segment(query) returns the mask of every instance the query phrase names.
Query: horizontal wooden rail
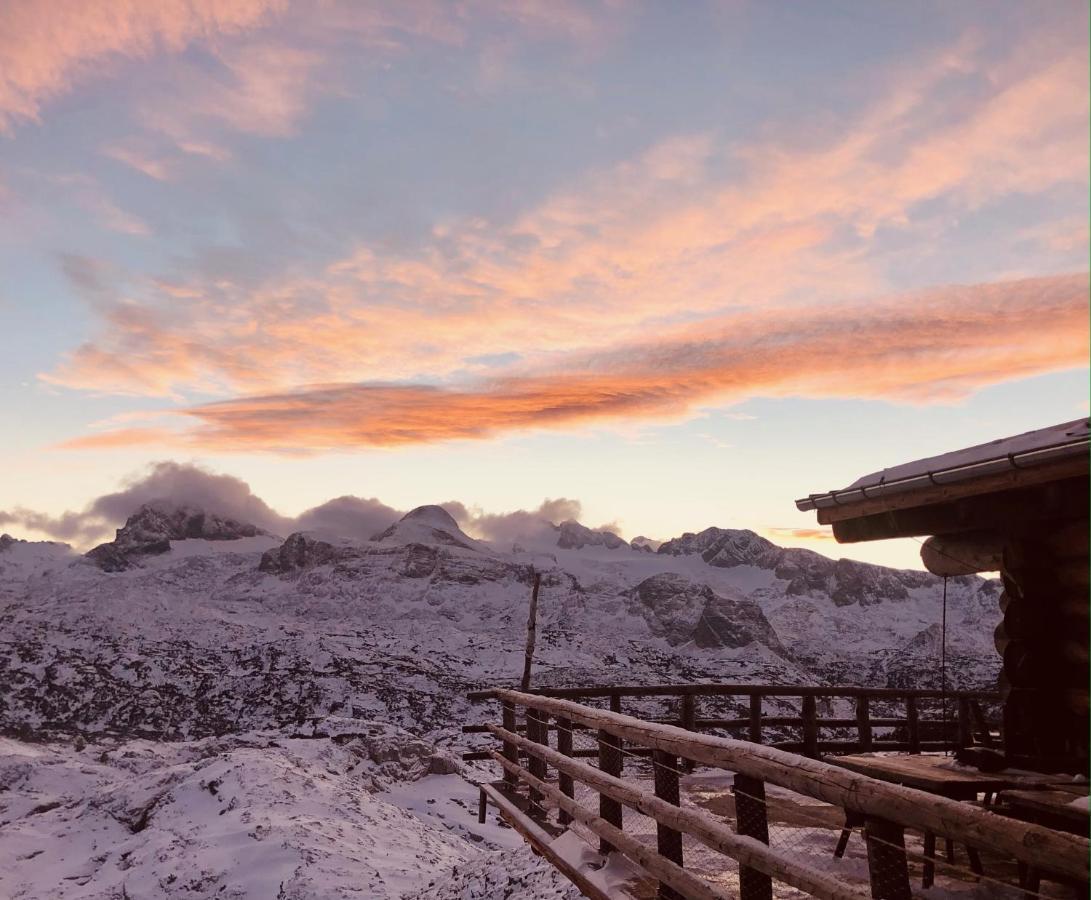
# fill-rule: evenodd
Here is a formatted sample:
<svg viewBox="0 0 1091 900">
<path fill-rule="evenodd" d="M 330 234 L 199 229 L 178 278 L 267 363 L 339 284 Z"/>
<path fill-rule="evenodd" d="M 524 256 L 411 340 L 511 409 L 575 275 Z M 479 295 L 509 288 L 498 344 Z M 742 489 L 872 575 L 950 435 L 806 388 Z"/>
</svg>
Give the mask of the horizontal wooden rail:
<svg viewBox="0 0 1091 900">
<path fill-rule="evenodd" d="M 695 718 L 694 724 L 697 729 L 709 728 L 732 729 L 749 729 L 753 723 L 750 719 Z M 760 719 L 762 727 L 800 727 L 805 723 L 801 717 L 764 717 Z M 838 719 L 817 718 L 817 725 L 821 728 L 855 728 L 858 724 L 857 719 L 842 718 Z M 898 718 L 871 718 L 870 722 L 873 727 L 896 727 L 905 726 L 908 721 L 906 717 Z M 918 726 L 941 726 L 945 724 L 950 728 L 954 728 L 956 724 L 955 720 L 945 723 L 940 719 L 919 719 Z M 485 724 L 462 725 L 462 733 L 488 733 L 489 727 Z M 646 719 L 650 723 L 682 727 L 683 723 L 680 719 Z M 574 725 L 573 730 L 588 730 L 586 726 Z M 550 725 L 549 730 L 556 731 L 556 725 Z"/>
<path fill-rule="evenodd" d="M 877 688 L 853 686 L 789 685 L 696 683 L 698 684 L 602 686 L 533 689 L 527 693 L 538 696 L 562 699 L 568 698 L 704 696 L 749 696 L 756 695 L 772 697 L 855 697 L 866 696 L 878 699 L 888 698 L 893 699 L 912 697 L 928 699 L 953 699 L 957 697 L 996 702 L 1002 700 L 998 693 L 990 691 L 948 691 L 901 688 Z M 466 696 L 472 701 L 482 701 L 496 698 L 504 688 L 490 688 L 469 692 Z"/>
<path fill-rule="evenodd" d="M 741 864 L 755 869 L 823 900 L 866 900 L 871 893 L 845 884 L 836 878 L 807 868 L 777 853 L 757 839 L 740 835 L 705 812 L 673 805 L 635 787 L 631 784 L 497 726 L 489 728 L 500 739 L 514 744 L 524 751 L 598 791 L 663 824 L 694 837 L 711 848 L 735 859 Z M 546 793 L 544 784 L 528 777 L 527 771 L 506 759 L 498 752 L 492 751 L 493 758 L 519 777 Z M 555 789 L 550 797 L 560 803 L 578 805 Z M 652 868 L 645 866 L 652 875 L 659 875 Z"/>
<path fill-rule="evenodd" d="M 1001 850 L 1030 866 L 1081 881 L 1087 881 L 1091 844 L 1087 839 L 1000 816 L 995 813 L 924 792 L 872 779 L 829 764 L 751 742 L 696 733 L 673 726 L 651 723 L 619 713 L 596 709 L 561 699 L 497 688 L 492 694 L 506 704 L 521 706 L 594 728 L 633 744 L 704 764 L 740 773 L 852 811 L 975 846 Z"/>
</svg>

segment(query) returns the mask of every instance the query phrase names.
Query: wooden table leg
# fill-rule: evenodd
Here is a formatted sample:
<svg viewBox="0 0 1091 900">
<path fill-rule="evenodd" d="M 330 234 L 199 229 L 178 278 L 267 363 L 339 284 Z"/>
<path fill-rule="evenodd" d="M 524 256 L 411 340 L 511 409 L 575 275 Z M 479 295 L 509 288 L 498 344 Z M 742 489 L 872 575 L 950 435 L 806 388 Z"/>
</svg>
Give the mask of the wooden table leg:
<svg viewBox="0 0 1091 900">
<path fill-rule="evenodd" d="M 954 864 L 956 858 L 955 843 L 953 839 L 949 838 L 945 838 L 945 855 L 948 862 Z"/>
<path fill-rule="evenodd" d="M 929 888 L 933 886 L 934 882 L 935 866 L 934 862 L 936 849 L 936 837 L 934 833 L 930 831 L 924 831 L 924 855 L 926 859 L 923 865 L 922 888 Z"/>
<path fill-rule="evenodd" d="M 837 843 L 834 853 L 835 858 L 842 858 L 846 850 L 848 842 L 854 827 L 858 827 L 864 824 L 864 816 L 851 810 L 846 810 L 845 815 L 845 822 Z"/>
<path fill-rule="evenodd" d="M 969 845 L 965 845 L 968 858 L 971 870 L 977 875 L 979 876 L 983 874 L 983 867 L 978 853 L 976 849 Z"/>
</svg>

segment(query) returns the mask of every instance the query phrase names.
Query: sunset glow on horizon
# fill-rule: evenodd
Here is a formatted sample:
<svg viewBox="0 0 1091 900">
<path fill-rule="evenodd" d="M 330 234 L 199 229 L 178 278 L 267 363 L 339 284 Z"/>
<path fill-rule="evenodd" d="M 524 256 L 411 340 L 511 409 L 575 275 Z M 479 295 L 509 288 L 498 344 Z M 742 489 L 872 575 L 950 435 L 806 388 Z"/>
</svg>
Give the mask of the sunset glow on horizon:
<svg viewBox="0 0 1091 900">
<path fill-rule="evenodd" d="M 4 325 L 0 532 L 85 542 L 117 512 L 81 518 L 100 499 L 168 459 L 235 476 L 285 517 L 345 495 L 374 498 L 394 510 L 458 500 L 479 516 L 516 510 L 578 512 L 584 523 L 660 540 L 711 526 L 750 528 L 781 544 L 919 569 L 913 541 L 841 548 L 791 501 L 889 466 L 1088 414 L 1089 143 L 1088 10 L 1084 2 L 860 4 L 571 2 L 563 0 L 361 3 L 344 0 L 90 0 L 82 3 L 3 0 L 0 14 L 0 304 Z"/>
</svg>

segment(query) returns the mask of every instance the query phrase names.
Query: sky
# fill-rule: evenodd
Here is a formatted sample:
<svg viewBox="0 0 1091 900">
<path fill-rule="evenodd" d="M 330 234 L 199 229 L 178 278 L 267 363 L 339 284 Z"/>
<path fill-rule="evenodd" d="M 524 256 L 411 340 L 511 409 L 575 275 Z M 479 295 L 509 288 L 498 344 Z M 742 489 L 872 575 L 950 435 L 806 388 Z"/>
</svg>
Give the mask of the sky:
<svg viewBox="0 0 1091 900">
<path fill-rule="evenodd" d="M 910 540 L 841 547 L 792 501 L 901 462 L 1088 415 L 1088 12 L 1086 2 L 658 2 L 538 0 L 369 3 L 358 0 L 0 0 L 0 422 L 0 525 L 15 534 L 88 543 L 122 523 L 115 498 L 163 488 L 163 472 L 205 473 L 170 481 L 180 491 L 239 484 L 286 522 L 339 496 L 365 498 L 375 510 L 403 511 L 424 503 L 460 502 L 479 533 L 494 513 L 577 514 L 585 524 L 660 539 L 711 526 L 750 528 L 784 545 L 919 569 L 919 547 Z"/>
</svg>

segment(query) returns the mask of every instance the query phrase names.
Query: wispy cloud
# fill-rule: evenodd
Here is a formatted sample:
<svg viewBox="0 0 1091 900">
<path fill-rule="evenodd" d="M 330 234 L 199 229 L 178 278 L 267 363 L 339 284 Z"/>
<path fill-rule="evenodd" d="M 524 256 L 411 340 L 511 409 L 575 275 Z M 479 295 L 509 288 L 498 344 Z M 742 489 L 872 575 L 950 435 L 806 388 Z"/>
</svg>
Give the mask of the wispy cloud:
<svg viewBox="0 0 1091 900">
<path fill-rule="evenodd" d="M 832 529 L 824 528 L 802 528 L 780 527 L 771 527 L 764 530 L 773 540 L 791 539 L 796 540 L 831 541 L 835 540 Z"/>
<path fill-rule="evenodd" d="M 162 444 L 216 451 L 270 451 L 291 453 L 479 438 L 529 429 L 562 428 L 636 418 L 675 419 L 689 415 L 699 403 L 730 402 L 753 396 L 870 397 L 912 402 L 954 401 L 985 385 L 1085 364 L 1089 350 L 1086 317 L 1088 299 L 1086 274 L 972 286 L 956 286 L 817 312 L 786 309 L 734 316 L 696 328 L 678 330 L 653 344 L 637 344 L 600 354 L 571 357 L 548 371 L 499 379 L 466 388 L 443 388 L 429 385 L 335 384 L 282 393 L 247 397 L 185 409 L 184 415 L 197 423 L 182 430 L 135 428 L 77 438 L 63 445 L 72 449 Z"/>
<path fill-rule="evenodd" d="M 238 32 L 259 25 L 271 13 L 284 8 L 284 0 L 158 0 L 152 4 L 125 0 L 79 0 L 47 4 L 31 0 L 9 0 L 0 11 L 0 132 L 9 131 L 20 121 L 37 120 L 45 103 L 70 91 L 77 82 L 93 79 L 114 68 L 119 60 L 147 58 L 158 52 L 177 53 L 194 40 Z"/>
<path fill-rule="evenodd" d="M 269 261 L 279 271 L 256 285 L 243 278 L 189 274 L 169 279 L 172 291 L 158 290 L 153 279 L 142 293 L 127 295 L 143 312 L 106 313 L 102 331 L 46 377 L 55 383 L 126 393 L 271 392 L 311 383 L 427 378 L 440 384 L 459 371 L 467 357 L 517 353 L 533 371 L 558 353 L 602 352 L 650 339 L 681 323 L 708 320 L 714 328 L 725 313 L 765 308 L 781 316 L 790 305 L 839 304 L 891 292 L 874 236 L 882 229 L 942 246 L 948 225 L 930 220 L 927 205 L 942 203 L 948 217 L 1005 197 L 1086 184 L 1088 149 L 1085 67 L 1077 52 L 1012 59 L 992 67 L 953 114 L 934 121 L 929 117 L 948 80 L 975 71 L 974 49 L 959 46 L 892 80 L 884 96 L 834 136 L 802 142 L 767 138 L 738 144 L 710 132 L 664 138 L 631 159 L 587 174 L 508 222 L 491 222 L 474 216 L 436 224 L 428 241 L 407 251 L 366 244 L 321 266 Z M 254 101 L 254 128 L 287 128 L 297 108 L 276 91 L 253 87 L 256 98 L 273 97 L 269 105 Z M 191 299 L 182 310 L 175 301 L 179 290 Z"/>
</svg>

